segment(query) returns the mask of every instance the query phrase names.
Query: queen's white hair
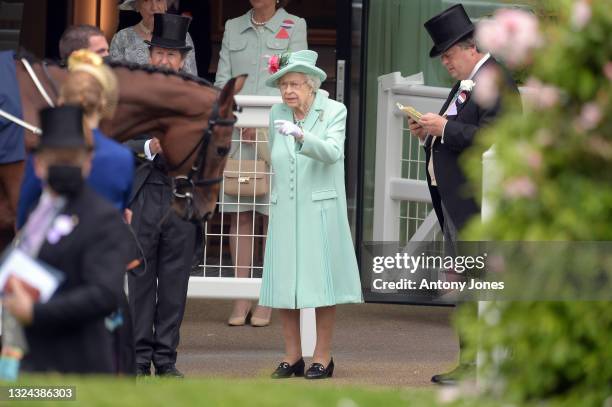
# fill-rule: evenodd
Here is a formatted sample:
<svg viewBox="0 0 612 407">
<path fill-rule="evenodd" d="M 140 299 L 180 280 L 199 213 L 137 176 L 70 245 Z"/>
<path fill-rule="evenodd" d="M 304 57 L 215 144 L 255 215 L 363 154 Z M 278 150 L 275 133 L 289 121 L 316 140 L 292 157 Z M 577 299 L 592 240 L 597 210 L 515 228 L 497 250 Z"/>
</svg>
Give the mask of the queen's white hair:
<svg viewBox="0 0 612 407">
<path fill-rule="evenodd" d="M 320 89 L 321 83 L 322 83 L 320 78 L 319 77 L 315 75 L 305 74 L 306 78 L 306 82 L 309 87 L 313 90 L 313 93 L 315 93 Z"/>
</svg>

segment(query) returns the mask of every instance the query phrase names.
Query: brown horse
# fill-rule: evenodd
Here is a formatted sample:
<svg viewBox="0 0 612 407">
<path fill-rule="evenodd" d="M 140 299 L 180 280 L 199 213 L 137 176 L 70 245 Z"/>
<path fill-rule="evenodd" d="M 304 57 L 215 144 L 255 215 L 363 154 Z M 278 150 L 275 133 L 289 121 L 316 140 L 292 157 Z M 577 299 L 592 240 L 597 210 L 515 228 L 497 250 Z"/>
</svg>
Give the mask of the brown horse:
<svg viewBox="0 0 612 407">
<path fill-rule="evenodd" d="M 185 219 L 204 222 L 214 211 L 220 187 L 220 181 L 231 143 L 234 114 L 234 95 L 240 91 L 244 83 L 244 76 L 230 80 L 223 89 L 219 89 L 197 78 L 148 67 L 112 63 L 113 68 L 119 80 L 120 98 L 114 119 L 101 122 L 101 128 L 104 133 L 120 141 L 128 140 L 140 134 L 148 134 L 159 138 L 166 161 L 171 169 L 169 173 L 176 180 L 174 209 Z M 23 173 L 23 162 L 0 166 L 0 248 L 5 246 L 12 237 L 20 183 Z M 16 60 L 17 75 L 21 96 L 24 120 L 38 127 L 38 110 L 48 106 L 20 61 Z M 32 68 L 53 101 L 57 101 L 57 90 L 68 74 L 64 68 L 33 61 Z M 39 137 L 26 130 L 26 145 L 29 149 L 36 145 Z"/>
</svg>

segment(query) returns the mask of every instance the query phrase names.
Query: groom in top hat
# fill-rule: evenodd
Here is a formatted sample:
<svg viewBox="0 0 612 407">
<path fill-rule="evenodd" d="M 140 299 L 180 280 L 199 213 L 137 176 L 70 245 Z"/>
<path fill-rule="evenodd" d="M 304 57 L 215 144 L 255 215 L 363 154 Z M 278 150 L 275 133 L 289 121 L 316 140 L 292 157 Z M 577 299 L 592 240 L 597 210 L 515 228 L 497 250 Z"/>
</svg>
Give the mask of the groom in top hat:
<svg viewBox="0 0 612 407">
<path fill-rule="evenodd" d="M 126 142 L 143 161 L 136 172 L 131 201 L 133 216 L 132 224 L 143 250 L 147 262 L 128 276 L 130 309 L 134 318 L 134 331 L 136 355 L 137 375 L 146 376 L 151 375 L 151 362 L 155 367 L 155 374 L 159 376 L 184 377 L 175 366 L 179 341 L 179 332 L 184 313 L 196 231 L 194 225 L 179 218 L 171 207 L 172 192 L 171 181 L 166 172 L 162 149 L 157 138 L 145 137 L 139 140 Z M 185 43 L 190 18 L 171 14 L 155 14 L 152 41 L 145 41 L 150 47 L 150 65 L 178 72 L 183 68 L 186 55 L 192 48 Z"/>
<path fill-rule="evenodd" d="M 473 87 L 478 86 L 479 75 L 486 69 L 493 69 L 503 76 L 506 89 L 518 93 L 516 84 L 491 55 L 482 53 L 477 46 L 473 36 L 475 28 L 462 5 L 453 6 L 423 24 L 434 42 L 430 57 L 440 57 L 442 63 L 452 77 L 457 80 L 439 114 L 425 113 L 419 121 L 409 120 L 409 126 L 411 133 L 419 138 L 426 151 L 426 168 L 427 180 L 432 199 L 433 206 L 446 241 L 454 252 L 459 233 L 468 220 L 480 212 L 474 196 L 468 189 L 468 183 L 464 172 L 459 163 L 461 154 L 472 145 L 480 129 L 494 121 L 500 110 L 500 99 L 491 106 L 484 107 L 477 104 L 472 95 Z M 465 360 L 460 353 L 460 366 L 452 372 L 433 376 L 431 381 L 441 384 L 454 384 L 462 374 L 473 371 L 474 362 Z M 475 309 L 474 304 L 465 304 L 467 306 Z"/>
</svg>

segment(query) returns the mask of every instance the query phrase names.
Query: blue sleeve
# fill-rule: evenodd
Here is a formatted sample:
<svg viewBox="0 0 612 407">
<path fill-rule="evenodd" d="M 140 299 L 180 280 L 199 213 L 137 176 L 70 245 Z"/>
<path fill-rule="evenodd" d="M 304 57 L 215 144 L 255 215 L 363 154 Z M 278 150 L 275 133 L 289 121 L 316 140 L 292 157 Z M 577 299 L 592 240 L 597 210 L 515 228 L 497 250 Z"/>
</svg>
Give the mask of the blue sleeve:
<svg viewBox="0 0 612 407">
<path fill-rule="evenodd" d="M 42 181 L 35 175 L 33 160 L 33 156 L 30 154 L 26 160 L 24 174 L 21 186 L 19 200 L 17 210 L 17 219 L 16 223 L 17 229 L 21 229 L 25 223 L 32 209 L 34 208 L 38 201 L 42 192 Z"/>
</svg>

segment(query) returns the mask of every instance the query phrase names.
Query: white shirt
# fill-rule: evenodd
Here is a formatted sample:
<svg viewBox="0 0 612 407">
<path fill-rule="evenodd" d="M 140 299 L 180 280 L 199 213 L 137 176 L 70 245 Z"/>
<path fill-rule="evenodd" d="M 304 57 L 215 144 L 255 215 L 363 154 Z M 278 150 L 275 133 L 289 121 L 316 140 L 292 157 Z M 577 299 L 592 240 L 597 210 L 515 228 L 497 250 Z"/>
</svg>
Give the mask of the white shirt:
<svg viewBox="0 0 612 407">
<path fill-rule="evenodd" d="M 150 146 L 149 146 L 152 139 L 150 139 L 146 141 L 144 145 L 144 153 L 147 159 L 152 161 L 155 158 L 156 154 L 152 154 L 150 150 Z"/>
<path fill-rule="evenodd" d="M 472 80 L 476 73 L 482 66 L 491 56 L 490 52 L 489 54 L 488 52 L 480 61 L 476 64 L 469 77 L 468 76 L 468 80 Z"/>
</svg>

